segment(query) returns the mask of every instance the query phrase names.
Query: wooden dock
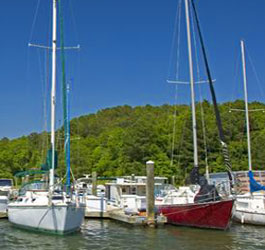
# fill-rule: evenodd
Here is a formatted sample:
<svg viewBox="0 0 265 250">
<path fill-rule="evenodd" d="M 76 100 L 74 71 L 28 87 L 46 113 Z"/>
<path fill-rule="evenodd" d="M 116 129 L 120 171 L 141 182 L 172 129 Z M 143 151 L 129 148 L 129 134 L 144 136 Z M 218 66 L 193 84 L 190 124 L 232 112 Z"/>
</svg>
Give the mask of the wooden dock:
<svg viewBox="0 0 265 250">
<path fill-rule="evenodd" d="M 146 216 L 144 215 L 133 215 L 125 214 L 124 210 L 120 208 L 108 206 L 107 212 L 86 212 L 85 216 L 86 218 L 103 219 L 110 219 L 133 225 L 139 226 L 142 225 L 147 225 L 148 220 Z M 165 216 L 158 215 L 156 219 L 155 224 L 160 225 L 167 223 L 167 220 Z"/>
<path fill-rule="evenodd" d="M 110 218 L 109 213 L 110 212 L 100 212 L 93 211 L 89 212 L 85 212 L 85 218 L 98 218 L 96 219 L 105 218 Z"/>
<path fill-rule="evenodd" d="M 7 216 L 7 212 L 0 212 L 0 219 L 5 218 L 9 217 Z"/>
</svg>

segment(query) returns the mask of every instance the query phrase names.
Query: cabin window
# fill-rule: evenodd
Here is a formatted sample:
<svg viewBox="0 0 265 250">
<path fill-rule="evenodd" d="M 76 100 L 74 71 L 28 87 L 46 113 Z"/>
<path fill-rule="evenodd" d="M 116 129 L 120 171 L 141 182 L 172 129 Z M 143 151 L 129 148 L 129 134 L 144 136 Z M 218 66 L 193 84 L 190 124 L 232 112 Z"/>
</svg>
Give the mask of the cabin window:
<svg viewBox="0 0 265 250">
<path fill-rule="evenodd" d="M 8 179 L 1 179 L 0 182 L 0 186 L 12 186 L 12 181 Z"/>
</svg>

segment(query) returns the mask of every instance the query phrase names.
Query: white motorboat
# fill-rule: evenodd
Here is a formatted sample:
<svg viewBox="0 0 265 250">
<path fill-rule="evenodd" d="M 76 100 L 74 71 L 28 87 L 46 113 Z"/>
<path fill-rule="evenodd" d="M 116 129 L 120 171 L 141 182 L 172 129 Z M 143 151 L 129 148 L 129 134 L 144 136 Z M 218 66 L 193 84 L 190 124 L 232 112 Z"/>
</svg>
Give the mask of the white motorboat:
<svg viewBox="0 0 265 250">
<path fill-rule="evenodd" d="M 85 176 L 76 180 L 74 185 L 76 190 L 80 193 L 78 194 L 83 193 L 88 195 L 92 195 L 92 179 L 89 175 L 85 175 Z M 97 185 L 97 187 L 96 191 L 98 197 L 106 196 L 105 195 L 105 186 L 103 185 Z"/>
<path fill-rule="evenodd" d="M 115 182 L 106 183 L 106 196 L 109 204 L 115 207 L 123 209 L 129 213 L 137 213 L 141 211 L 146 211 L 146 176 L 127 176 L 125 177 L 117 178 Z M 155 196 L 159 196 L 164 188 L 165 184 L 167 181 L 167 177 L 155 177 L 154 183 L 155 187 Z"/>
<path fill-rule="evenodd" d="M 93 216 L 103 217 L 104 213 L 107 212 L 107 200 L 105 197 L 105 186 L 103 185 L 97 185 L 96 191 L 96 195 L 92 195 L 92 178 L 88 176 L 90 175 L 85 175 L 85 177 L 80 178 L 76 180 L 75 185 L 75 192 L 85 205 L 85 217 L 95 217 Z"/>
</svg>

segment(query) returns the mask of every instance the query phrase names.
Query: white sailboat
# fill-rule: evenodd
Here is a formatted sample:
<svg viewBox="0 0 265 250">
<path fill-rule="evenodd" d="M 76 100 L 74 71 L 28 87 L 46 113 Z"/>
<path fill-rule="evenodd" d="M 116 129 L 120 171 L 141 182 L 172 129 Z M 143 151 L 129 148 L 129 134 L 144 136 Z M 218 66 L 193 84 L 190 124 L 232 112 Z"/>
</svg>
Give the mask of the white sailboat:
<svg viewBox="0 0 265 250">
<path fill-rule="evenodd" d="M 233 216 L 234 220 L 243 223 L 259 225 L 265 225 L 265 197 L 263 193 L 257 192 L 253 193 L 252 192 L 242 195 L 237 195 L 235 203 L 235 208 Z M 249 168 L 250 182 L 253 177 L 252 172 L 251 144 L 250 137 L 249 117 L 247 87 L 246 67 L 245 56 L 245 48 L 244 41 L 241 40 L 242 67 L 243 71 L 244 88 L 245 106 L 245 112 L 247 132 L 248 154 L 248 164 Z M 261 185 L 257 183 L 260 187 L 262 189 Z"/>
<path fill-rule="evenodd" d="M 55 162 L 55 114 L 56 92 L 56 66 L 57 34 L 57 8 L 58 0 L 53 0 L 53 24 L 52 47 L 52 80 L 51 103 L 51 136 L 52 158 L 52 166 L 49 171 L 49 187 L 39 183 L 32 183 L 24 186 L 24 192 L 13 202 L 9 203 L 8 208 L 8 218 L 10 222 L 18 226 L 31 229 L 56 233 L 63 234 L 79 230 L 84 218 L 84 205 L 77 200 L 72 198 L 70 194 L 62 191 L 57 185 L 54 180 Z"/>
</svg>

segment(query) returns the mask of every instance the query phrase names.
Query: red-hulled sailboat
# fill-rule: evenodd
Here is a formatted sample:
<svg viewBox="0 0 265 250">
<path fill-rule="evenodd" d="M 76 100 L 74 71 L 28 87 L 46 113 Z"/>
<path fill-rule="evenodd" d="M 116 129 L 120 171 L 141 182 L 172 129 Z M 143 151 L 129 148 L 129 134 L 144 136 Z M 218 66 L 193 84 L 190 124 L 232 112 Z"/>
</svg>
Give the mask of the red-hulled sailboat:
<svg viewBox="0 0 265 250">
<path fill-rule="evenodd" d="M 199 175 L 198 166 L 198 160 L 196 120 L 195 106 L 194 87 L 192 52 L 190 28 L 190 19 L 189 15 L 190 9 L 189 4 L 191 1 L 194 17 L 195 17 L 205 65 L 213 102 L 220 141 L 222 146 L 225 164 L 227 168 L 229 178 L 231 183 L 233 182 L 231 167 L 226 143 L 224 142 L 224 138 L 220 115 L 218 108 L 212 80 L 207 59 L 195 6 L 193 0 L 185 0 L 185 7 L 187 36 L 189 61 L 189 68 L 191 95 L 192 121 L 194 158 L 194 167 L 191 174 L 191 183 L 200 185 L 200 190 L 194 197 L 193 202 L 188 201 L 183 203 L 182 197 L 175 197 L 174 202 L 167 202 L 157 205 L 158 211 L 167 217 L 169 223 L 177 225 L 197 227 L 203 228 L 226 229 L 229 227 L 234 201 L 233 199 L 222 199 L 218 194 L 214 185 L 208 185 L 206 178 Z"/>
<path fill-rule="evenodd" d="M 176 225 L 206 228 L 220 229 L 224 230 L 230 227 L 230 220 L 232 213 L 232 211 L 234 200 L 228 199 L 230 200 L 225 200 L 215 201 L 203 203 L 181 204 L 177 204 L 163 205 L 158 206 L 159 212 L 167 217 L 168 223 Z"/>
</svg>

